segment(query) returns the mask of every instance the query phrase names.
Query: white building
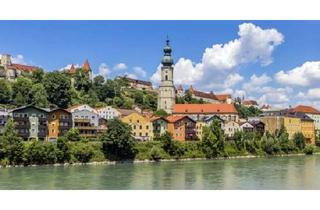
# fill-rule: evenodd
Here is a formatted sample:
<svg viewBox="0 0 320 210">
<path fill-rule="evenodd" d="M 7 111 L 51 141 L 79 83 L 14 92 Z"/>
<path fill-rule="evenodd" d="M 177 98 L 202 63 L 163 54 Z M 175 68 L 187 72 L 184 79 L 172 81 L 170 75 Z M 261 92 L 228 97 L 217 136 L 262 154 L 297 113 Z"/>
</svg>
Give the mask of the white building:
<svg viewBox="0 0 320 210">
<path fill-rule="evenodd" d="M 116 109 L 110 106 L 104 106 L 106 107 L 98 108 L 96 109 L 98 113 L 99 117 L 107 120 L 116 118 L 122 115 L 121 114 L 117 109 Z"/>
<path fill-rule="evenodd" d="M 230 122 L 225 122 L 224 127 L 224 132 L 227 137 L 230 137 L 234 136 L 235 132 L 240 131 L 240 127 L 238 123 L 233 121 L 228 121 Z"/>
<path fill-rule="evenodd" d="M 86 104 L 81 104 L 83 105 L 75 105 L 68 108 L 68 111 L 72 113 L 76 111 L 81 111 L 85 110 L 90 112 L 94 112 L 94 113 L 98 114 L 98 111 L 90 106 Z"/>
</svg>

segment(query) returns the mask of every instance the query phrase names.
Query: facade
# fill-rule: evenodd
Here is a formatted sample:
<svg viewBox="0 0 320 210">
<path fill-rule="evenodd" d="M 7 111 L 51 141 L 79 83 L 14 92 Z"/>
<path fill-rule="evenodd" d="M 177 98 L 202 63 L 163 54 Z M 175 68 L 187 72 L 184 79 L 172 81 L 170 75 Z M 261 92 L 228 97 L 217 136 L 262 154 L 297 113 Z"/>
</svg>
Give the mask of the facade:
<svg viewBox="0 0 320 210">
<path fill-rule="evenodd" d="M 92 70 L 91 68 L 88 60 L 85 60 L 81 69 L 82 69 L 84 74 L 83 76 L 87 76 L 89 80 L 92 80 Z M 72 64 L 70 68 L 71 69 L 67 69 L 64 71 L 67 75 L 71 76 L 72 80 L 71 78 L 71 83 L 74 84 L 74 77 L 76 74 L 80 69 L 81 68 L 75 68 L 73 64 Z"/>
<path fill-rule="evenodd" d="M 125 79 L 128 83 L 129 87 L 132 88 L 140 90 L 146 90 L 151 91 L 153 90 L 152 83 L 149 81 L 140 80 L 127 77 L 128 76 L 121 77 L 123 76 L 118 76 L 117 79 Z"/>
<path fill-rule="evenodd" d="M 96 110 L 98 113 L 99 117 L 107 120 L 116 118 L 120 116 L 121 115 L 119 111 L 116 109 L 110 106 L 104 106 L 106 107 L 97 108 Z"/>
<path fill-rule="evenodd" d="M 173 111 L 173 114 L 178 115 L 187 115 L 192 118 L 192 119 L 197 121 L 201 120 L 206 117 L 217 116 L 221 118 L 222 120 L 227 121 L 231 121 L 238 122 L 239 120 L 239 116 L 237 111 L 234 105 L 232 104 L 175 104 Z"/>
<path fill-rule="evenodd" d="M 219 103 L 225 103 L 229 104 L 234 103 L 232 98 L 230 94 L 215 94 L 216 98 L 221 102 Z"/>
<path fill-rule="evenodd" d="M 55 140 L 59 137 L 63 136 L 67 133 L 69 129 L 71 129 L 73 124 L 72 121 L 72 115 L 69 111 L 62 109 L 58 108 L 58 109 L 51 110 L 48 114 L 48 140 Z"/>
<path fill-rule="evenodd" d="M 260 134 L 261 135 L 263 135 L 265 132 L 265 124 L 259 120 L 260 121 L 254 120 L 256 121 L 249 121 L 250 124 L 254 127 L 254 131 Z"/>
<path fill-rule="evenodd" d="M 238 123 L 233 121 L 227 121 L 229 122 L 225 122 L 224 127 L 224 132 L 227 137 L 233 137 L 235 133 L 236 132 L 241 130 L 241 129 Z"/>
<path fill-rule="evenodd" d="M 9 113 L 5 110 L 0 110 L 0 134 L 4 133 L 3 132 L 4 127 L 9 118 Z"/>
<path fill-rule="evenodd" d="M 122 118 L 129 115 L 133 113 L 139 113 L 137 111 L 129 109 L 118 109 L 116 110 L 120 113 L 119 117 Z"/>
<path fill-rule="evenodd" d="M 257 101 L 253 100 L 246 100 L 241 103 L 246 107 L 254 107 L 258 108 L 258 104 Z"/>
<path fill-rule="evenodd" d="M 171 115 L 166 118 L 168 121 L 168 132 L 172 134 L 173 139 L 176 140 L 183 141 L 194 140 L 197 138 L 196 133 L 196 122 L 189 117 L 187 116 Z"/>
<path fill-rule="evenodd" d="M 79 130 L 80 136 L 86 138 L 95 137 L 99 129 L 99 117 L 97 113 L 92 111 L 86 110 L 77 110 L 73 112 L 72 111 L 72 116 L 73 128 L 75 128 Z"/>
<path fill-rule="evenodd" d="M 192 86 L 192 84 L 189 89 L 189 91 L 193 99 L 194 98 L 200 100 L 200 99 L 207 103 L 210 103 L 215 104 L 220 103 L 220 102 L 216 96 L 213 92 L 208 93 L 195 90 Z"/>
<path fill-rule="evenodd" d="M 198 138 L 198 139 L 202 139 L 203 132 L 201 131 L 203 131 L 203 127 L 206 126 L 210 126 L 211 124 L 214 120 L 218 120 L 220 124 L 222 130 L 224 130 L 224 121 L 219 117 L 215 115 L 214 116 L 206 117 L 203 118 L 203 119 L 196 121 L 196 134 Z"/>
<path fill-rule="evenodd" d="M 297 113 L 301 113 L 305 114 L 309 117 L 314 120 L 315 129 L 317 134 L 319 135 L 320 133 L 320 111 L 319 111 L 313 107 L 310 106 L 300 105 L 292 109 L 291 112 Z"/>
<path fill-rule="evenodd" d="M 250 122 L 247 122 L 240 124 L 240 130 L 242 130 L 244 132 L 253 132 L 254 130 L 254 126 L 249 123 Z"/>
<path fill-rule="evenodd" d="M 19 64 L 12 63 L 11 57 L 12 56 L 8 54 L 4 54 L 1 56 L 0 63 L 0 79 L 13 80 L 14 80 L 18 77 L 25 75 L 31 74 L 40 68 L 37 67 Z"/>
<path fill-rule="evenodd" d="M 94 112 L 94 113 L 98 114 L 98 111 L 90 106 L 86 104 L 81 104 L 83 105 L 75 105 L 68 108 L 68 111 L 72 113 L 77 111 L 81 111 L 85 110 L 90 112 Z"/>
<path fill-rule="evenodd" d="M 171 55 L 172 50 L 169 44 L 169 40 L 167 40 L 167 44 L 164 48 L 164 55 L 161 62 L 162 66 L 161 67 L 161 82 L 158 91 L 158 103 L 157 110 L 164 110 L 168 113 L 171 114 L 175 103 L 175 88 L 173 80 L 173 70 L 174 72 L 173 65 L 173 59 Z"/>
<path fill-rule="evenodd" d="M 45 140 L 47 136 L 48 132 L 48 111 L 31 105 L 27 106 L 25 106 L 12 110 L 12 114 L 13 120 L 15 123 L 15 127 L 19 136 L 26 140 L 33 138 L 34 139 L 41 140 Z"/>
<path fill-rule="evenodd" d="M 142 115 L 138 113 L 132 113 L 122 118 L 122 121 L 130 125 L 132 129 L 133 136 L 138 140 L 145 141 L 154 139 L 153 138 L 153 131 L 152 124 L 149 118 L 145 117 Z"/>
<path fill-rule="evenodd" d="M 162 117 L 154 117 L 150 119 L 151 123 L 152 123 L 153 133 L 154 138 L 157 137 L 158 137 L 165 133 L 168 129 L 168 120 L 166 118 Z"/>
</svg>

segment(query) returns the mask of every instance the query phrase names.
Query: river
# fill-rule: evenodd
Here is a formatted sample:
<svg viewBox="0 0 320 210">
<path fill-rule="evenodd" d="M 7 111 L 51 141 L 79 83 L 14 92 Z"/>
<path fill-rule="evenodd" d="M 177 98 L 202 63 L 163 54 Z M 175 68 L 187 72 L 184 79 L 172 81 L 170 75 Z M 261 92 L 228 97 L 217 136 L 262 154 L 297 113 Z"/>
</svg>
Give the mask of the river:
<svg viewBox="0 0 320 210">
<path fill-rule="evenodd" d="M 320 189 L 320 155 L 312 156 L 300 156 L 261 158 L 192 161 L 163 162 L 159 163 L 142 163 L 132 164 L 128 163 L 112 165 L 58 166 L 48 166 L 13 168 L 0 168 L 0 190 L 15 189 L 26 189 L 30 190 L 39 189 L 96 189 L 100 190 L 141 189 L 152 189 L 156 190 L 167 189 L 185 189 L 189 190 L 194 189 L 219 190 L 230 189 L 251 189 L 255 190 L 266 189 Z"/>
</svg>

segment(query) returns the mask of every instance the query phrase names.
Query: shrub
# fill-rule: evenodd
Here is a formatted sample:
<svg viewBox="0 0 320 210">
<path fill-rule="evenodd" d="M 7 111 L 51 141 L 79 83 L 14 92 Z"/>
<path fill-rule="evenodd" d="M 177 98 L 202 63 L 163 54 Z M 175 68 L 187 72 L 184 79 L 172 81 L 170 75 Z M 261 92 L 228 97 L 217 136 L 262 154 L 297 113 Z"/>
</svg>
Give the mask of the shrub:
<svg viewBox="0 0 320 210">
<path fill-rule="evenodd" d="M 293 137 L 293 141 L 296 147 L 302 150 L 303 149 L 305 148 L 306 144 L 305 138 L 301 132 L 297 132 L 299 133 L 295 133 Z"/>
<path fill-rule="evenodd" d="M 61 163 L 68 162 L 70 161 L 71 157 L 70 145 L 69 144 L 66 140 L 65 138 L 58 138 L 57 141 L 57 162 Z"/>
<path fill-rule="evenodd" d="M 311 144 L 307 145 L 304 149 L 304 153 L 307 155 L 312 155 L 314 153 L 315 149 L 314 145 L 309 145 Z"/>
<path fill-rule="evenodd" d="M 80 134 L 78 129 L 72 128 L 66 133 L 65 137 L 67 141 L 75 141 L 73 142 L 77 141 L 80 141 L 81 139 Z"/>
<path fill-rule="evenodd" d="M 44 164 L 54 164 L 57 160 L 57 154 L 58 152 L 55 144 L 49 142 L 45 142 L 33 141 L 27 144 L 24 150 L 24 162 L 26 165 L 31 164 L 35 164 L 39 165 Z"/>
<path fill-rule="evenodd" d="M 77 160 L 78 161 L 82 163 L 86 163 L 90 161 L 94 154 L 92 146 L 90 144 L 79 142 L 75 143 L 74 142 L 72 152 L 74 156 Z"/>
<path fill-rule="evenodd" d="M 157 161 L 161 159 L 162 158 L 162 154 L 160 150 L 162 149 L 156 146 L 153 146 L 150 151 L 150 159 Z"/>
</svg>

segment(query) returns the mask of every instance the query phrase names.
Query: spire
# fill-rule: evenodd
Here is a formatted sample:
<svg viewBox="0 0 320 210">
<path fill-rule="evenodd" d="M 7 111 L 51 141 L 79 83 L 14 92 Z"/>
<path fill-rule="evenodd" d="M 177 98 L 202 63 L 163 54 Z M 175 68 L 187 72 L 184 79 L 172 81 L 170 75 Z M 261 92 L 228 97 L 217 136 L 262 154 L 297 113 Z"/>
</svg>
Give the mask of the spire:
<svg viewBox="0 0 320 210">
<path fill-rule="evenodd" d="M 76 70 L 73 64 L 72 64 L 68 72 L 71 73 L 75 73 Z"/>
<path fill-rule="evenodd" d="M 86 59 L 82 67 L 83 69 L 83 70 L 88 71 L 92 70 L 91 69 L 90 65 L 88 61 L 88 59 Z"/>
<path fill-rule="evenodd" d="M 172 49 L 171 49 L 170 45 L 170 41 L 167 36 L 166 45 L 163 50 L 164 51 L 164 55 L 161 62 L 163 66 L 172 66 L 173 64 L 173 58 L 171 56 Z"/>
</svg>

